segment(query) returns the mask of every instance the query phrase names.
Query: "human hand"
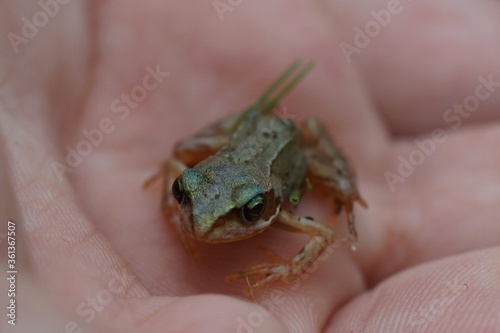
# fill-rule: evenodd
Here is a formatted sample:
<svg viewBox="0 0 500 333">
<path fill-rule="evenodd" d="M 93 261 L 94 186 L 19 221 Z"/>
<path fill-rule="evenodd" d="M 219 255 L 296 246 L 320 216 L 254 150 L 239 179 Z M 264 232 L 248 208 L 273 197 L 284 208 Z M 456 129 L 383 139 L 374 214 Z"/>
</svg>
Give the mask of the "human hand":
<svg viewBox="0 0 500 333">
<path fill-rule="evenodd" d="M 442 117 L 446 110 L 474 93 L 480 75 L 500 81 L 496 35 L 496 3 L 410 3 L 348 63 L 340 47 L 342 42 L 352 43 L 354 25 L 362 27 L 373 18 L 367 5 L 289 2 L 243 3 L 220 17 L 212 5 L 193 5 L 151 1 L 138 3 L 105 2 L 93 7 L 69 3 L 15 53 L 5 47 L 2 58 L 7 70 L 2 83 L 2 134 L 12 172 L 13 191 L 21 210 L 17 219 L 24 228 L 32 274 L 41 289 L 51 290 L 51 296 L 68 309 L 67 319 L 52 322 L 54 329 L 64 330 L 71 321 L 81 328 L 88 324 L 102 331 L 246 332 L 417 331 L 491 331 L 499 327 L 499 216 L 498 165 L 493 143 L 500 138 L 497 110 L 500 98 L 496 90 L 454 130 Z M 305 241 L 300 236 L 272 230 L 250 240 L 226 244 L 198 244 L 202 263 L 198 266 L 184 251 L 180 242 L 159 212 L 159 187 L 144 192 L 141 185 L 166 157 L 175 141 L 227 114 L 246 107 L 277 74 L 297 57 L 314 58 L 319 65 L 283 103 L 298 121 L 312 115 L 323 121 L 351 159 L 359 176 L 358 186 L 371 208 L 356 211 L 360 240 L 355 254 L 345 247 L 334 248 L 312 271 L 291 284 L 274 284 L 253 294 L 257 306 L 239 297 L 244 285 L 225 285 L 223 277 L 263 259 L 255 249 L 262 244 L 290 257 Z M 402 161 L 421 148 L 412 140 L 437 128 L 448 129 L 444 142 L 433 141 L 434 149 L 415 170 L 390 186 L 386 179 L 387 171 L 397 174 Z M 3 32 L 19 31 L 21 23 L 10 5 L 3 5 Z M 327 220 L 329 207 L 309 199 L 302 206 L 319 220 Z M 27 18 L 40 9 L 37 4 L 23 4 Z M 464 37 L 463 26 L 478 32 Z M 478 55 L 462 57 L 473 47 Z M 417 32 L 410 39 L 402 28 Z M 377 10 L 388 6 L 381 1 Z"/>
</svg>

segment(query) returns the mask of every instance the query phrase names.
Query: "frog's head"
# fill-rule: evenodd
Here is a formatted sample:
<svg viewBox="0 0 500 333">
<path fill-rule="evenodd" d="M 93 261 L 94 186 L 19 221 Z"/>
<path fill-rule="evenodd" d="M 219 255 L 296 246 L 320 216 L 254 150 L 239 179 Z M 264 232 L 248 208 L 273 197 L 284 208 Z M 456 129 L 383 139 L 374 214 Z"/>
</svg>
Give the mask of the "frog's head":
<svg viewBox="0 0 500 333">
<path fill-rule="evenodd" d="M 280 211 L 280 203 L 271 187 L 258 170 L 248 169 L 242 170 L 236 166 L 212 166 L 208 168 L 198 168 L 186 169 L 174 182 L 172 186 L 172 193 L 180 205 L 180 214 L 181 224 L 184 232 L 196 239 L 206 242 L 227 242 L 249 238 L 263 231 L 269 226 Z"/>
</svg>

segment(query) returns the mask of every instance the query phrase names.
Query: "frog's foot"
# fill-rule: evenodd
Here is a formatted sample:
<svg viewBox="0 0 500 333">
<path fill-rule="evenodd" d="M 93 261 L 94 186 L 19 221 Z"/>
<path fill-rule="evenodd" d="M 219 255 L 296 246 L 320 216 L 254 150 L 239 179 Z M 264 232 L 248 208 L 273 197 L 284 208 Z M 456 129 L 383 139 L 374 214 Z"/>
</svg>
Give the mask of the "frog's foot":
<svg viewBox="0 0 500 333">
<path fill-rule="evenodd" d="M 244 294 L 249 294 L 251 290 L 259 288 L 268 284 L 279 280 L 286 283 L 291 282 L 304 272 L 309 265 L 312 264 L 323 251 L 333 240 L 329 237 L 318 236 L 313 237 L 299 253 L 289 261 L 287 261 L 278 256 L 271 251 L 268 255 L 275 263 L 268 263 L 252 266 L 238 273 L 226 276 L 226 282 L 232 282 L 243 279 L 247 280 L 249 285 Z"/>
<path fill-rule="evenodd" d="M 246 279 L 249 284 L 249 288 L 245 290 L 245 294 L 249 294 L 253 290 L 275 281 L 281 280 L 285 282 L 289 282 L 294 280 L 298 274 L 294 274 L 294 272 L 301 271 L 291 263 L 287 264 L 278 264 L 264 263 L 266 264 L 261 264 L 250 267 L 243 271 L 230 275 L 225 278 L 226 282 L 233 282 L 239 280 Z"/>
<path fill-rule="evenodd" d="M 242 279 L 246 279 L 249 284 L 249 288 L 245 289 L 245 294 L 250 295 L 252 290 L 274 281 L 280 280 L 284 280 L 288 281 L 287 278 L 290 274 L 290 269 L 287 260 L 281 257 L 267 247 L 259 245 L 258 250 L 262 251 L 267 258 L 271 260 L 271 263 L 267 263 L 253 266 L 248 268 L 244 271 L 231 275 L 226 278 L 226 281 L 230 282 Z M 253 283 L 249 282 L 254 279 Z"/>
<path fill-rule="evenodd" d="M 230 275 L 226 277 L 226 282 L 232 282 L 244 279 L 248 281 L 249 287 L 244 293 L 249 294 L 253 290 L 268 284 L 279 280 L 286 283 L 291 282 L 304 272 L 307 267 L 316 260 L 320 253 L 330 244 L 331 240 L 321 236 L 315 236 L 305 246 L 292 260 L 287 261 L 278 257 L 277 259 L 282 263 L 266 263 L 253 266 L 235 274 Z"/>
<path fill-rule="evenodd" d="M 274 226 L 286 230 L 300 232 L 308 234 L 312 237 L 306 244 L 302 250 L 289 261 L 284 260 L 269 250 L 265 250 L 274 263 L 267 263 L 253 266 L 241 272 L 226 277 L 226 282 L 231 282 L 243 279 L 247 279 L 249 286 L 248 291 L 278 280 L 285 282 L 291 282 L 298 276 L 303 273 L 308 266 L 315 261 L 322 252 L 334 241 L 333 232 L 330 228 L 317 222 L 310 218 L 296 216 L 292 213 L 282 209 Z"/>
<path fill-rule="evenodd" d="M 251 294 L 251 290 L 258 288 L 268 283 L 281 279 L 286 279 L 290 274 L 290 269 L 287 259 L 282 258 L 270 249 L 264 246 L 259 246 L 258 250 L 262 251 L 266 257 L 270 259 L 272 263 L 266 263 L 253 266 L 248 268 L 244 271 L 233 274 L 226 277 L 226 282 L 233 282 L 239 280 L 246 279 L 249 283 L 249 288 L 244 291 L 246 295 Z M 254 280 L 254 283 L 249 281 Z"/>
</svg>

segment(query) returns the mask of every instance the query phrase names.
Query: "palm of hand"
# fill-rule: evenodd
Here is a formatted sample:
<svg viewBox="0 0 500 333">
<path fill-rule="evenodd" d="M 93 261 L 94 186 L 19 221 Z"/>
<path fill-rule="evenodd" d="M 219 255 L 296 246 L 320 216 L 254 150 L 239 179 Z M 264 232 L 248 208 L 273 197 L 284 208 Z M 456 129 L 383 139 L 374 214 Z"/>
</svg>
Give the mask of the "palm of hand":
<svg viewBox="0 0 500 333">
<path fill-rule="evenodd" d="M 361 80 L 336 47 L 342 39 L 348 40 L 357 12 L 353 10 L 348 18 L 336 18 L 341 36 L 329 25 L 331 18 L 306 5 L 299 19 L 303 26 L 297 31 L 273 20 L 283 9 L 271 8 L 266 12 L 256 5 L 244 4 L 221 24 L 215 12 L 192 9 L 182 38 L 173 31 L 181 26 L 180 18 L 168 13 L 153 23 L 147 20 L 164 5 L 158 3 L 138 10 L 108 3 L 100 7 L 99 25 L 80 40 L 69 39 L 80 29 L 74 22 L 56 22 L 71 30 L 65 37 L 55 37 L 56 27 L 47 26 L 45 33 L 54 35 L 44 56 L 48 63 L 31 71 L 45 91 L 37 96 L 36 112 L 22 111 L 28 102 L 19 102 L 7 120 L 18 127 L 4 126 L 5 136 L 21 145 L 8 145 L 11 158 L 24 167 L 14 170 L 15 192 L 19 196 L 34 268 L 46 283 L 68 291 L 69 302 L 76 305 L 101 291 L 110 291 L 114 299 L 91 314 L 78 312 L 80 321 L 115 329 L 135 327 L 145 331 L 232 331 L 247 329 L 277 332 L 293 327 L 296 331 L 355 331 L 424 330 L 434 326 L 468 330 L 453 324 L 458 317 L 477 318 L 478 301 L 499 309 L 498 284 L 500 252 L 498 247 L 500 198 L 498 167 L 500 160 L 493 152 L 492 142 L 500 138 L 494 112 L 500 101 L 496 92 L 478 109 L 492 124 L 471 128 L 464 125 L 448 133 L 444 142 L 432 142 L 434 152 L 391 190 L 385 178 L 386 171 L 397 172 L 401 160 L 420 148 L 411 140 L 389 137 L 388 130 L 401 134 L 413 134 L 450 126 L 441 117 L 451 102 L 459 102 L 474 91 L 475 82 L 457 82 L 450 92 L 437 90 L 451 84 L 440 82 L 431 69 L 425 72 L 425 60 L 405 58 L 405 50 L 397 49 L 396 24 L 419 25 L 418 16 L 409 12 L 358 55 Z M 313 115 L 325 121 L 340 144 L 346 148 L 360 176 L 359 187 L 371 207 L 366 211 L 357 210 L 360 248 L 354 255 L 344 248 L 337 249 L 310 274 L 291 285 L 273 286 L 255 295 L 257 302 L 274 311 L 270 314 L 233 296 L 223 297 L 218 294 L 237 294 L 243 287 L 223 284 L 223 277 L 261 259 L 255 249 L 259 243 L 285 251 L 303 243 L 303 239 L 272 230 L 256 239 L 224 245 L 200 245 L 202 263 L 198 266 L 185 254 L 176 236 L 165 224 L 158 210 L 159 188 L 142 192 L 141 186 L 176 140 L 237 108 L 241 108 L 304 48 L 320 63 L 317 68 L 285 103 L 294 115 Z M 109 134 L 101 130 L 102 138 L 61 183 L 54 173 L 54 161 L 65 164 L 65 146 L 75 149 L 86 139 L 81 131 L 98 128 L 107 119 Z M 493 76 L 500 71 L 487 59 L 467 62 L 455 56 L 451 71 L 460 67 L 467 80 L 485 72 L 476 65 L 482 63 Z M 130 44 L 120 29 L 135 27 L 150 40 Z M 35 37 L 23 52 L 34 60 L 44 50 Z M 146 87 L 146 97 L 127 102 L 122 94 L 138 94 L 138 86 Z M 27 74 L 16 77 L 15 89 L 32 84 Z M 387 63 L 379 55 L 381 45 L 392 52 Z M 416 40 L 414 48 L 425 54 L 428 42 Z M 70 73 L 44 69 L 69 64 Z M 169 74 L 155 80 L 150 75 L 156 68 Z M 405 82 L 405 91 L 394 92 L 392 85 Z M 418 8 L 432 10 L 436 6 L 423 3 Z M 488 324 L 498 328 L 499 314 Z M 416 65 L 398 66 L 401 58 Z M 417 82 L 420 71 L 428 81 Z M 238 21 L 238 37 L 231 32 Z M 420 117 L 406 123 L 417 111 Z M 287 10 L 297 15 L 299 6 Z M 280 32 L 280 48 L 274 45 Z M 481 321 L 471 327 L 487 327 Z M 256 25 L 254 16 L 266 24 Z M 204 293 L 212 295 L 176 297 Z M 384 110 L 384 114 L 375 113 L 376 107 Z"/>
</svg>

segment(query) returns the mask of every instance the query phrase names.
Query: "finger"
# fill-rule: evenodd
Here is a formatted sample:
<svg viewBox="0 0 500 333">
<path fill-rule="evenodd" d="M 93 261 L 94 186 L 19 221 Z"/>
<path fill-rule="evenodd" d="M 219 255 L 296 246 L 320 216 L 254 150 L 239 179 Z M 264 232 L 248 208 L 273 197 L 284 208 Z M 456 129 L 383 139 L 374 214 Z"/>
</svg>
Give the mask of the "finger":
<svg viewBox="0 0 500 333">
<path fill-rule="evenodd" d="M 29 257 L 34 271 L 51 290 L 55 290 L 74 300 L 84 299 L 98 290 L 105 289 L 112 283 L 119 296 L 129 295 L 146 296 L 148 292 L 129 271 L 125 263 L 113 250 L 105 238 L 87 219 L 79 204 L 79 202 L 66 178 L 59 180 L 54 172 L 56 163 L 62 158 L 53 154 L 54 150 L 51 136 L 43 125 L 34 130 L 27 130 L 27 120 L 18 114 L 14 116 L 4 114 L 2 120 L 2 130 L 8 139 L 7 156 L 12 172 L 13 187 L 22 213 L 20 219 L 26 233 Z M 29 121 L 38 116 L 33 114 Z M 39 118 L 40 124 L 44 122 Z"/>
<path fill-rule="evenodd" d="M 383 116 L 391 132 L 397 135 L 409 135 L 430 131 L 437 127 L 449 127 L 457 121 L 467 124 L 500 119 L 498 108 L 500 101 L 499 85 L 500 79 L 500 66 L 497 60 L 500 55 L 500 46 L 496 43 L 500 28 L 497 18 L 500 11 L 500 4 L 494 1 L 462 2 L 405 1 L 390 3 L 383 1 L 372 1 L 361 4 L 350 2 L 330 2 L 333 20 L 340 29 L 342 42 L 352 65 L 358 68 L 370 93 L 371 99 Z M 470 56 L 471 49 L 475 50 L 474 56 Z"/>
<path fill-rule="evenodd" d="M 390 332 L 421 332 L 426 331 L 447 332 L 496 331 L 500 324 L 500 292 L 498 288 L 500 272 L 500 247 L 472 252 L 427 263 L 410 269 L 385 280 L 373 290 L 366 293 L 349 303 L 334 315 L 324 332 Z"/>
<path fill-rule="evenodd" d="M 137 326 L 135 332 L 164 332 L 167 326 L 169 331 L 182 333 L 197 332 L 257 332 L 272 333 L 289 332 L 289 329 L 272 314 L 265 309 L 257 305 L 228 297 L 219 295 L 199 295 L 194 296 L 179 298 L 171 302 L 165 302 L 163 297 L 158 297 L 153 300 L 158 305 L 163 305 L 151 314 L 148 320 Z M 148 304 L 142 304 L 143 309 L 151 306 L 148 301 Z M 141 304 L 136 304 L 139 309 Z"/>
<path fill-rule="evenodd" d="M 498 222 L 500 195 L 499 187 L 500 177 L 497 171 L 500 165 L 499 157 L 492 153 L 491 143 L 500 140 L 500 126 L 470 128 L 471 129 L 457 133 L 449 133 L 439 142 L 427 140 L 426 147 L 434 146 L 432 154 L 426 155 L 415 145 L 401 145 L 384 171 L 398 177 L 402 182 L 387 182 L 385 187 L 380 187 L 379 195 L 368 211 L 360 211 L 358 215 L 364 219 L 375 223 L 359 223 L 360 234 L 370 236 L 362 238 L 363 242 L 357 257 L 365 268 L 373 283 L 388 275 L 417 263 L 453 254 L 499 245 L 500 226 Z M 420 152 L 423 158 L 420 165 L 405 164 L 411 154 L 411 161 Z"/>
</svg>

